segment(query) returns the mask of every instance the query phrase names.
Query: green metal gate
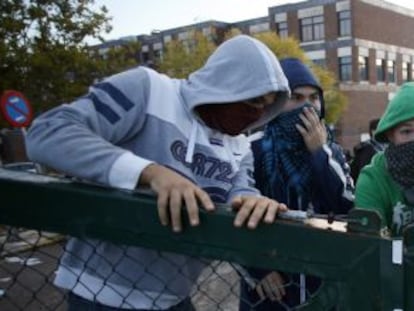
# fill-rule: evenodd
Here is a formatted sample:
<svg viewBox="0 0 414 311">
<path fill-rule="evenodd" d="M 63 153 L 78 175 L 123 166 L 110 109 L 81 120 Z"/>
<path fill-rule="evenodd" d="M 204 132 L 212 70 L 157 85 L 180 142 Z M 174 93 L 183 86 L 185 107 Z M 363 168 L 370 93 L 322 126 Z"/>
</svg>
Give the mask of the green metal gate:
<svg viewBox="0 0 414 311">
<path fill-rule="evenodd" d="M 201 211 L 201 226 L 191 228 L 186 222 L 183 234 L 174 234 L 169 228 L 159 225 L 155 198 L 149 193 L 123 191 L 74 181 L 68 179 L 7 170 L 0 167 L 0 222 L 6 233 L 11 234 L 13 228 L 25 228 L 15 234 L 19 240 L 19 232 L 31 229 L 38 233 L 37 240 L 25 243 L 30 247 L 23 250 L 11 250 L 6 247 L 11 243 L 7 238 L 1 240 L 2 254 L 0 260 L 4 262 L 9 257 L 29 250 L 41 250 L 45 236 L 49 235 L 51 243 L 60 243 L 56 237 L 96 238 L 118 244 L 139 246 L 213 260 L 213 267 L 208 271 L 219 276 L 227 263 L 231 266 L 259 267 L 320 277 L 324 281 L 317 294 L 296 310 L 328 310 L 336 305 L 337 310 L 395 310 L 414 310 L 414 295 L 410 294 L 414 284 L 414 227 L 407 228 L 403 239 L 393 239 L 381 236 L 379 216 L 375 213 L 363 210 L 352 210 L 343 222 L 335 223 L 346 227 L 345 231 L 338 230 L 323 220 L 318 220 L 324 227 L 312 225 L 312 221 L 299 221 L 279 219 L 272 225 L 261 225 L 255 230 L 233 227 L 234 214 L 228 206 L 220 206 L 214 214 Z M 237 310 L 238 278 L 227 286 L 228 294 L 221 292 L 222 296 L 234 295 L 234 303 L 227 305 L 222 304 L 224 298 L 204 300 L 196 310 Z M 6 301 L 9 310 L 29 310 L 34 301 L 27 302 L 22 306 L 13 294 L 9 296 L 8 292 L 18 280 L 18 271 L 7 271 L 12 280 L 6 287 L 0 282 L 4 293 L 0 301 L 0 308 Z M 63 297 L 57 304 L 49 306 L 42 299 L 41 304 L 45 310 L 60 310 L 65 302 Z M 51 284 L 54 275 L 33 271 L 42 275 L 38 282 Z M 39 284 L 32 292 L 32 300 L 40 300 L 38 293 L 47 284 Z M 214 288 L 201 290 L 203 295 L 212 296 Z M 194 297 L 201 294 L 196 287 Z M 0 267 L 0 276 L 4 272 L 2 263 Z"/>
</svg>

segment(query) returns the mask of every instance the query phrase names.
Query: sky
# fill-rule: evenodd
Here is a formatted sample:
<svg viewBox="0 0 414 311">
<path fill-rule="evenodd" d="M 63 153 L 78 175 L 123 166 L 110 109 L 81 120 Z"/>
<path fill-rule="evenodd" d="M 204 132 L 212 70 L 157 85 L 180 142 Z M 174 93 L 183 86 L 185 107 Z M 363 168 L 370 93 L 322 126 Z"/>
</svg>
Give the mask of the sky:
<svg viewBox="0 0 414 311">
<path fill-rule="evenodd" d="M 113 28 L 111 32 L 102 36 L 107 40 L 115 39 L 126 36 L 142 34 L 149 34 L 154 30 L 163 30 L 197 23 L 210 20 L 216 20 L 226 22 L 234 22 L 268 15 L 268 7 L 291 3 L 300 2 L 300 0 L 96 0 L 95 5 L 100 6 L 105 5 L 109 11 L 107 15 L 112 17 L 111 24 Z M 414 0 L 389 0 L 388 2 L 409 8 L 414 9 Z"/>
</svg>

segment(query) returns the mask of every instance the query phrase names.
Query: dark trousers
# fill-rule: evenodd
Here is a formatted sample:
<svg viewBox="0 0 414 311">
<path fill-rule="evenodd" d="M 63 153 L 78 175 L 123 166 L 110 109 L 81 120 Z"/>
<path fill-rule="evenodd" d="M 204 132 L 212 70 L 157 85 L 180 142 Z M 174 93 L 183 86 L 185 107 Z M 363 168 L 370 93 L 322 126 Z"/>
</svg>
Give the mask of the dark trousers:
<svg viewBox="0 0 414 311">
<path fill-rule="evenodd" d="M 146 309 L 123 309 L 106 306 L 96 302 L 90 301 L 81 297 L 70 292 L 68 295 L 68 311 L 127 311 L 125 310 L 132 311 L 151 311 Z M 172 311 L 196 311 L 189 297 L 187 297 L 179 303 L 165 310 Z"/>
</svg>

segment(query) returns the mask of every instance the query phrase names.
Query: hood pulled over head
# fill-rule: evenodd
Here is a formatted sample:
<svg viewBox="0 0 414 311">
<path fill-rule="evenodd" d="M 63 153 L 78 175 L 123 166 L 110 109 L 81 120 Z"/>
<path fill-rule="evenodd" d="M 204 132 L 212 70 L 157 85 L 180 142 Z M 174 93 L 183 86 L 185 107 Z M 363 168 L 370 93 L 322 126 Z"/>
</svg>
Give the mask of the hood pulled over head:
<svg viewBox="0 0 414 311">
<path fill-rule="evenodd" d="M 325 105 L 324 100 L 323 91 L 317 79 L 311 71 L 309 67 L 300 60 L 296 58 L 286 58 L 282 60 L 281 59 L 280 63 L 284 73 L 288 80 L 290 90 L 292 91 L 298 87 L 309 86 L 314 88 L 318 90 L 320 99 L 321 107 L 320 117 L 323 118 L 325 117 Z"/>
<path fill-rule="evenodd" d="M 401 123 L 409 120 L 414 118 L 414 82 L 407 82 L 402 85 L 390 102 L 387 107 L 384 113 L 379 122 L 376 130 L 374 134 L 375 139 L 380 142 L 388 142 L 386 132 Z"/>
<path fill-rule="evenodd" d="M 258 40 L 246 35 L 238 35 L 222 43 L 210 56 L 203 67 L 189 75 L 188 79 L 181 84 L 181 93 L 191 111 L 195 113 L 194 108 L 201 105 L 229 104 L 242 102 L 246 100 L 259 97 L 273 92 L 277 94 L 276 99 L 273 104 L 268 106 L 260 119 L 247 126 L 244 130 L 250 129 L 264 125 L 268 121 L 274 118 L 288 98 L 289 92 L 288 83 L 277 58 L 268 47 Z"/>
</svg>

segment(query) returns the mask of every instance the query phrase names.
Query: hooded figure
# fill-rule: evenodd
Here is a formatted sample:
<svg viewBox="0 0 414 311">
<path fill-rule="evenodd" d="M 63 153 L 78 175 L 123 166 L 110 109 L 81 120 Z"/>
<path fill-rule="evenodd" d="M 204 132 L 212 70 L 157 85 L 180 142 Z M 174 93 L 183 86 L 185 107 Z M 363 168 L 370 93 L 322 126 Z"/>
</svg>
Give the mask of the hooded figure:
<svg viewBox="0 0 414 311">
<path fill-rule="evenodd" d="M 288 80 L 291 91 L 291 97 L 285 105 L 281 113 L 268 123 L 264 130 L 263 136 L 252 143 L 254 158 L 254 175 L 256 186 L 264 195 L 286 204 L 289 208 L 318 214 L 345 213 L 353 206 L 353 184 L 345 158 L 341 147 L 334 143 L 325 126 L 323 119 L 325 113 L 323 91 L 310 69 L 298 59 L 288 58 L 280 62 L 283 70 Z M 255 310 L 286 310 L 286 306 L 293 307 L 303 303 L 318 288 L 320 281 L 315 278 L 295 275 L 259 269 L 250 269 L 251 275 L 259 282 L 257 287 L 252 289 L 243 281 L 241 299 L 241 310 L 249 310 L 249 305 L 255 305 Z M 271 286 L 264 285 L 269 280 L 268 276 L 279 281 Z M 266 293 L 266 289 L 275 288 L 274 292 Z"/>
<path fill-rule="evenodd" d="M 299 87 L 304 87 L 308 86 L 314 88 L 317 93 L 319 97 L 320 105 L 320 117 L 323 118 L 325 117 L 325 112 L 324 93 L 316 77 L 314 76 L 309 67 L 302 63 L 299 59 L 293 58 L 285 58 L 280 63 L 287 79 L 291 90 L 297 89 Z"/>
<path fill-rule="evenodd" d="M 385 231 L 394 236 L 401 236 L 405 226 L 414 221 L 414 102 L 414 82 L 409 82 L 402 85 L 387 107 L 377 126 L 374 136 L 377 141 L 389 144 L 384 151 L 378 153 L 372 158 L 371 163 L 363 168 L 358 179 L 355 196 L 355 207 L 376 210 L 380 214 Z"/>
<path fill-rule="evenodd" d="M 255 181 L 258 188 L 264 194 L 275 198 L 287 204 L 292 209 L 307 210 L 311 208 L 317 213 L 328 213 L 332 211 L 336 213 L 346 213 L 352 205 L 353 199 L 353 187 L 345 157 L 341 147 L 334 142 L 332 137 L 322 121 L 315 122 L 315 127 L 319 126 L 319 132 L 313 133 L 313 128 L 306 129 L 303 120 L 306 115 L 305 111 L 314 111 L 319 119 L 323 119 L 325 113 L 323 91 L 309 68 L 298 59 L 289 58 L 283 59 L 280 63 L 289 83 L 291 91 L 291 97 L 281 113 L 266 125 L 262 138 L 253 143 L 253 147 L 255 162 Z M 317 142 L 313 144 L 306 142 L 307 134 L 318 137 Z M 298 131 L 297 124 L 305 129 L 306 133 Z"/>
<path fill-rule="evenodd" d="M 360 172 L 363 167 L 370 163 L 371 159 L 376 153 L 385 150 L 386 144 L 378 142 L 374 137 L 374 133 L 376 129 L 380 119 L 374 119 L 369 122 L 369 134 L 370 138 L 357 144 L 353 149 L 354 153 L 354 156 L 350 165 L 351 167 L 351 175 L 355 183 L 357 180 Z"/>
<path fill-rule="evenodd" d="M 241 34 L 225 42 L 212 54 L 203 67 L 189 75 L 188 80 L 173 79 L 147 68 L 139 67 L 110 77 L 92 86 L 87 95 L 50 111 L 35 120 L 27 136 L 27 150 L 31 159 L 70 175 L 119 188 L 133 189 L 139 184 L 150 186 L 159 196 L 158 204 L 161 223 L 167 224 L 165 206 L 173 205 L 180 211 L 183 202 L 188 210 L 200 201 L 203 206 L 212 206 L 212 202 L 230 203 L 235 198 L 250 196 L 258 200 L 268 200 L 271 208 L 276 209 L 275 201 L 262 197 L 253 186 L 252 174 L 253 164 L 249 140 L 242 132 L 264 124 L 277 115 L 289 95 L 288 83 L 274 54 L 262 42 Z M 162 309 L 175 308 L 186 311 L 183 302 L 189 302 L 190 289 L 205 265 L 202 261 L 185 256 L 136 247 L 118 246 L 103 241 L 71 239 L 60 262 L 55 284 L 69 290 L 79 299 L 118 308 L 147 309 Z M 190 192 L 176 188 L 168 198 L 163 190 L 170 179 L 179 181 L 171 186 L 185 186 Z M 198 218 L 190 218 L 190 224 L 197 225 Z M 175 196 L 178 190 L 181 196 L 178 204 Z M 244 222 L 236 217 L 235 226 Z M 198 217 L 198 210 L 196 205 L 194 214 Z"/>
</svg>

